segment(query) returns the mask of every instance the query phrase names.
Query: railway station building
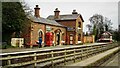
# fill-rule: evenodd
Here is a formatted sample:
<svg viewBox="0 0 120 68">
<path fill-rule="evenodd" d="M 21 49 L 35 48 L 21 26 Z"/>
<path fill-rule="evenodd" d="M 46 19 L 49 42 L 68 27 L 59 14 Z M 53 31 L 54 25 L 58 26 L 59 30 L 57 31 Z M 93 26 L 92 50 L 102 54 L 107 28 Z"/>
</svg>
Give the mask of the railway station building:
<svg viewBox="0 0 120 68">
<path fill-rule="evenodd" d="M 24 36 L 25 40 L 25 44 L 28 45 L 36 45 L 36 43 L 39 37 L 42 37 L 42 44 L 45 45 L 46 45 L 46 42 L 49 41 L 48 43 L 52 43 L 52 45 L 62 45 L 77 44 L 82 43 L 83 39 L 82 41 L 83 37 L 83 23 L 84 21 L 80 13 L 79 15 L 76 11 L 77 10 L 72 10 L 74 11 L 70 14 L 62 15 L 60 15 L 60 12 L 57 7 L 56 10 L 55 8 L 54 15 L 50 15 L 46 18 L 41 17 L 40 14 L 40 9 L 38 5 L 35 5 L 37 6 L 33 9 L 35 9 L 35 13 L 33 17 L 33 15 L 28 16 L 28 17 L 30 24 L 28 24 L 29 26 L 29 28 L 27 28 L 23 36 Z M 51 37 L 50 39 L 48 35 L 47 37 L 47 33 L 48 33 L 52 34 L 49 36 Z"/>
</svg>

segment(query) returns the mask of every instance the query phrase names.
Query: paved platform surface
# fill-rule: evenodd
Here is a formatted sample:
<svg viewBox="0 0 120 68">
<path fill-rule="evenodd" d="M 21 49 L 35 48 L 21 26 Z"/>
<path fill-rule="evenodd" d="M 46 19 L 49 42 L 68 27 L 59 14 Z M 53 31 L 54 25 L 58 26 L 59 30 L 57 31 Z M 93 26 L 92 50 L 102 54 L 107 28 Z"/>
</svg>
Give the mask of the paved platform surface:
<svg viewBox="0 0 120 68">
<path fill-rule="evenodd" d="M 112 53 L 120 48 L 118 47 L 111 49 L 99 54 L 94 56 L 81 61 L 81 62 L 74 63 L 69 65 L 65 65 L 68 66 L 88 66 L 90 64 L 95 62 L 108 54 Z"/>
<path fill-rule="evenodd" d="M 92 44 L 88 44 L 78 45 L 60 45 L 48 47 L 36 48 L 38 47 L 32 48 L 16 48 L 4 49 L 0 49 L 1 53 L 9 53 L 18 52 L 29 51 L 42 50 L 46 50 L 44 49 L 48 50 L 53 49 L 65 48 L 70 47 L 68 48 L 73 47 L 82 46 L 80 47 L 84 46 L 88 46 L 100 44 L 107 44 L 105 43 L 90 43 Z"/>
<path fill-rule="evenodd" d="M 105 62 L 100 66 L 119 66 L 120 68 L 120 52 L 118 53 Z"/>
</svg>

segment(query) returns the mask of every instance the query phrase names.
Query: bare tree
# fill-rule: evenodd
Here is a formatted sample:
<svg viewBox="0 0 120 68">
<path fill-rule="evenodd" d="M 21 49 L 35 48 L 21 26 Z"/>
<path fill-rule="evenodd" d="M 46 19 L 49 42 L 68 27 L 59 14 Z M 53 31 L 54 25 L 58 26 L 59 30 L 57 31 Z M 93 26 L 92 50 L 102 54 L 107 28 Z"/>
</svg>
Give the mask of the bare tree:
<svg viewBox="0 0 120 68">
<path fill-rule="evenodd" d="M 91 17 L 89 18 L 91 19 L 89 19 L 93 27 L 93 33 L 96 37 L 96 41 L 99 37 L 100 39 L 100 34 L 102 34 L 104 30 L 103 23 L 104 16 L 103 18 L 103 16 L 99 14 L 96 14 Z"/>
<path fill-rule="evenodd" d="M 91 17 L 89 18 L 91 19 L 89 19 L 93 27 L 93 31 L 92 31 L 95 36 L 96 40 L 100 38 L 101 34 L 105 31 L 111 31 L 112 29 L 112 25 L 111 27 L 112 23 L 111 20 L 106 17 L 103 16 L 99 14 L 96 14 Z M 88 26 L 88 25 L 87 24 L 87 26 Z"/>
<path fill-rule="evenodd" d="M 97 25 L 102 25 L 103 23 L 104 16 L 103 18 L 103 16 L 99 14 L 96 14 L 94 15 L 91 17 L 90 17 L 89 21 L 90 19 L 91 24 L 96 25 L 94 26 L 98 26 L 97 28 L 101 27 L 99 26 Z"/>
<path fill-rule="evenodd" d="M 91 35 L 91 29 L 92 25 L 88 24 L 86 26 L 88 29 L 88 33 L 89 31 Z"/>
<path fill-rule="evenodd" d="M 30 8 L 27 3 L 24 2 L 24 1 L 20 3 L 22 4 L 22 5 L 26 15 L 28 16 L 33 14 L 30 14 L 34 11 L 31 9 Z"/>
<path fill-rule="evenodd" d="M 110 19 L 109 19 L 106 17 L 105 16 L 104 23 L 105 31 L 108 31 L 112 30 L 112 26 L 111 25 L 113 24 Z"/>
</svg>

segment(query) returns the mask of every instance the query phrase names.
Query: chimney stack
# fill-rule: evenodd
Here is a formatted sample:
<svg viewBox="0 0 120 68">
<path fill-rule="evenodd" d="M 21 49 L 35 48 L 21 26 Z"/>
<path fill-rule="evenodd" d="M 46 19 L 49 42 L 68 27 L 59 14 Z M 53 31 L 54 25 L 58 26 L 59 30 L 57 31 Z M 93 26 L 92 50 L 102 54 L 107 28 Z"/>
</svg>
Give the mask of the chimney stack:
<svg viewBox="0 0 120 68">
<path fill-rule="evenodd" d="M 73 14 L 78 14 L 75 9 L 74 9 L 72 13 Z"/>
<path fill-rule="evenodd" d="M 37 17 L 40 17 L 39 12 L 40 9 L 37 4 L 35 8 L 34 7 L 35 11 L 35 15 L 33 16 Z"/>
<path fill-rule="evenodd" d="M 59 18 L 59 14 L 60 12 L 57 7 L 54 12 L 54 18 L 57 19 Z"/>
</svg>

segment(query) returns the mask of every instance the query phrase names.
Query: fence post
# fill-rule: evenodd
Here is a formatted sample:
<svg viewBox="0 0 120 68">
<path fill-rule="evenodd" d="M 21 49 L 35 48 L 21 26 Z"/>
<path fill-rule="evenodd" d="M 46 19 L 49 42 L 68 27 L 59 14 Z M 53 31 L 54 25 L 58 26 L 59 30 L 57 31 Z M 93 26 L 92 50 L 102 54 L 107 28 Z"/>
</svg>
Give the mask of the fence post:
<svg viewBox="0 0 120 68">
<path fill-rule="evenodd" d="M 103 45 L 101 45 L 101 52 L 103 52 Z"/>
<path fill-rule="evenodd" d="M 101 48 L 98 44 L 98 50 L 97 52 L 99 55 L 100 51 L 100 47 Z"/>
<path fill-rule="evenodd" d="M 98 53 L 102 52 L 101 51 L 101 45 L 99 45 L 98 48 Z"/>
<path fill-rule="evenodd" d="M 9 59 L 8 61 L 8 65 L 10 65 L 11 64 L 11 60 Z M 8 55 L 8 59 L 9 58 L 12 56 Z"/>
<path fill-rule="evenodd" d="M 64 55 L 64 65 L 66 65 L 66 56 L 67 50 L 65 48 Z"/>
<path fill-rule="evenodd" d="M 76 56 L 75 47 L 74 49 L 74 64 L 75 62 L 75 58 L 76 60 L 75 54 Z"/>
<path fill-rule="evenodd" d="M 91 56 L 94 55 L 94 48 L 95 47 L 91 46 L 91 55 L 90 53 Z"/>
<path fill-rule="evenodd" d="M 94 46 L 95 51 L 94 49 L 94 55 L 96 55 L 97 51 L 97 46 Z"/>
<path fill-rule="evenodd" d="M 90 48 L 86 47 L 87 55 L 86 55 L 88 59 L 89 55 L 89 49 Z"/>
<path fill-rule="evenodd" d="M 81 49 L 81 59 L 82 61 L 83 53 L 83 49 Z"/>
<path fill-rule="evenodd" d="M 108 51 L 110 47 L 107 45 L 106 46 Z"/>
<path fill-rule="evenodd" d="M 105 52 L 107 49 L 107 45 L 105 45 Z"/>
<path fill-rule="evenodd" d="M 36 53 L 34 53 L 34 58 L 35 64 L 34 62 L 34 66 L 35 68 L 37 64 L 36 61 L 37 60 Z"/>
<path fill-rule="evenodd" d="M 53 52 L 54 51 L 51 51 L 51 55 L 52 59 L 54 57 Z M 52 67 L 54 67 L 53 59 L 51 61 Z"/>
</svg>

